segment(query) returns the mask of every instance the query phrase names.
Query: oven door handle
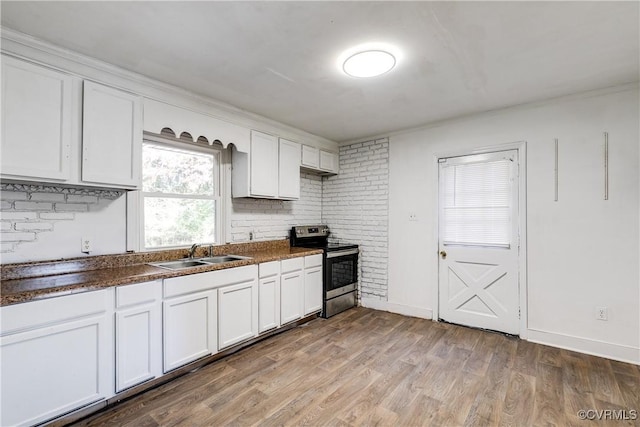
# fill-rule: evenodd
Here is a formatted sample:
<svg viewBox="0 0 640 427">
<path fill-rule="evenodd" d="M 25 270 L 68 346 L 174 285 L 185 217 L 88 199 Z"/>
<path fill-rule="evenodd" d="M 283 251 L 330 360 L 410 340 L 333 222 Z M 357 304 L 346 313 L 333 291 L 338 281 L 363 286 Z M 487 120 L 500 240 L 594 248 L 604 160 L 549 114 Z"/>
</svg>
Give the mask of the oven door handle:
<svg viewBox="0 0 640 427">
<path fill-rule="evenodd" d="M 359 252 L 359 248 L 355 248 L 355 249 L 344 250 L 338 251 L 328 252 L 326 256 L 327 259 L 332 258 L 343 256 L 351 255 L 360 253 Z"/>
</svg>

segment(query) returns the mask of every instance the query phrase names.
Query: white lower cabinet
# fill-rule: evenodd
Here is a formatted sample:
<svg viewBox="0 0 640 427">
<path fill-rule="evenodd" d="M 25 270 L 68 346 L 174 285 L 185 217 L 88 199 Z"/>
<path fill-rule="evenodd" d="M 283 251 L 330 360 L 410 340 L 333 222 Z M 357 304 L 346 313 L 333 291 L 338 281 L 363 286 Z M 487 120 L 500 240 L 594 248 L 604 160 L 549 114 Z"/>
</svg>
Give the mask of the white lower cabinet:
<svg viewBox="0 0 640 427">
<path fill-rule="evenodd" d="M 2 307 L 1 312 L 0 360 L 1 380 L 0 425 L 34 425 L 80 407 L 112 396 L 114 388 L 113 325 L 112 321 L 113 289 L 103 290 Z"/>
<path fill-rule="evenodd" d="M 259 265 L 259 283 L 258 287 L 259 303 L 258 311 L 259 319 L 259 332 L 261 333 L 276 328 L 280 326 L 280 261 L 273 261 L 271 262 L 263 263 Z"/>
<path fill-rule="evenodd" d="M 258 332 L 258 284 L 256 278 L 251 280 L 236 284 L 219 288 L 218 290 L 219 340 L 219 348 L 222 349 L 256 336 Z"/>
<path fill-rule="evenodd" d="M 281 273 L 280 280 L 281 284 L 280 319 L 282 325 L 301 318 L 303 316 L 304 296 L 304 281 L 303 270 L 304 262 L 303 258 L 293 258 L 281 261 Z"/>
<path fill-rule="evenodd" d="M 189 275 L 89 292 L 8 306 L 0 308 L 0 368 L 1 372 L 0 425 L 31 425 L 47 421 L 152 379 L 202 357 L 212 354 L 321 309 L 322 275 L 322 254 Z"/>
<path fill-rule="evenodd" d="M 162 315 L 161 311 L 162 295 L 162 288 L 161 281 L 150 282 L 118 287 L 116 292 L 115 335 L 116 365 L 116 393 L 148 380 L 158 377 L 162 374 Z"/>
<path fill-rule="evenodd" d="M 164 369 L 165 373 L 197 359 L 216 352 L 217 348 L 216 342 L 217 328 L 217 291 L 213 289 L 193 294 L 166 299 L 163 303 L 163 339 Z"/>
<path fill-rule="evenodd" d="M 258 325 L 257 313 L 258 309 L 257 291 L 258 279 L 258 265 L 251 265 L 165 279 L 163 285 L 163 339 L 164 373 L 200 358 L 215 353 L 220 349 L 257 335 Z"/>
<path fill-rule="evenodd" d="M 323 260 L 321 253 L 316 255 L 306 256 L 304 259 L 304 315 L 308 315 L 314 312 L 322 310 Z"/>
</svg>

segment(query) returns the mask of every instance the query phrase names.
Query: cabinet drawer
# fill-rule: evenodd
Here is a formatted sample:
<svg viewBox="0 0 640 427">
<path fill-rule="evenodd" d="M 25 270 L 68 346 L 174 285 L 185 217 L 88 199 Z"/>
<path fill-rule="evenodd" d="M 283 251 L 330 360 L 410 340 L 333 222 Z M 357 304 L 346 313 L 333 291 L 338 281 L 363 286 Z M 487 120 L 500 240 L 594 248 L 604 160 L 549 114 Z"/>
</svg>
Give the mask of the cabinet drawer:
<svg viewBox="0 0 640 427">
<path fill-rule="evenodd" d="M 280 273 L 280 261 L 273 261 L 270 262 L 259 264 L 259 278 L 269 277 L 276 275 Z"/>
<path fill-rule="evenodd" d="M 107 308 L 113 303 L 111 290 L 101 290 L 66 296 L 2 307 L 0 311 L 1 328 L 0 335 L 4 335 L 34 328 L 45 325 L 55 324 L 70 319 L 83 317 L 105 312 Z"/>
<path fill-rule="evenodd" d="M 208 272 L 189 275 L 172 278 L 164 279 L 163 288 L 163 295 L 165 298 L 202 291 L 213 288 L 215 283 L 216 271 Z"/>
<path fill-rule="evenodd" d="M 312 255 L 304 257 L 304 265 L 305 269 L 315 267 L 322 266 L 323 262 L 323 259 L 322 254 L 315 254 L 317 255 Z"/>
<path fill-rule="evenodd" d="M 256 278 L 258 273 L 258 265 L 244 266 L 196 274 L 166 279 L 164 281 L 164 298 L 187 294 L 214 288 L 224 285 L 228 285 L 238 283 Z"/>
<path fill-rule="evenodd" d="M 161 286 L 160 281 L 155 281 L 149 282 L 116 287 L 116 308 L 120 308 L 132 305 L 147 303 L 156 300 L 156 296 L 155 289 Z"/>
<path fill-rule="evenodd" d="M 304 257 L 298 257 L 296 258 L 288 259 L 281 261 L 281 273 L 284 274 L 288 272 L 299 270 L 303 269 L 304 263 Z"/>
</svg>

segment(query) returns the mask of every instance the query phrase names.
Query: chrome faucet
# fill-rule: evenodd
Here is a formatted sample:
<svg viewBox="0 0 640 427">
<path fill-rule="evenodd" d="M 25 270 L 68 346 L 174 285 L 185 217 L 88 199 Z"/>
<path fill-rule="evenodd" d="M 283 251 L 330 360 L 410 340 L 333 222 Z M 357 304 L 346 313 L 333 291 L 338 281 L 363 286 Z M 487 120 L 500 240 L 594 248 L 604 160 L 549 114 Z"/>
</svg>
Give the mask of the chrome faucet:
<svg viewBox="0 0 640 427">
<path fill-rule="evenodd" d="M 193 259 L 196 250 L 199 245 L 200 244 L 194 243 L 190 248 L 188 254 L 190 259 Z"/>
</svg>

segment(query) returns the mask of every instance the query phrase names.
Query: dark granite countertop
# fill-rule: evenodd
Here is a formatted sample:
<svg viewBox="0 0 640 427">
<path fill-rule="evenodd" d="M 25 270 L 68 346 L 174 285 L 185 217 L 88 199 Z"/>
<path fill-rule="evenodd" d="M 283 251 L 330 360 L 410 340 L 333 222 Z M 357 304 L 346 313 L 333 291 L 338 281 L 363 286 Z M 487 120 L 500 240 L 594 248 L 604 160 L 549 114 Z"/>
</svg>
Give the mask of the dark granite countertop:
<svg viewBox="0 0 640 427">
<path fill-rule="evenodd" d="M 170 270 L 150 265 L 148 263 L 186 258 L 187 250 L 179 250 L 98 256 L 54 261 L 44 261 L 27 263 L 2 265 L 0 304 L 2 306 L 117 286 L 224 269 L 323 253 L 320 249 L 289 247 L 288 240 L 271 241 L 214 246 L 214 255 L 233 254 L 252 258 L 179 270 Z M 206 256 L 206 248 L 200 247 L 195 257 Z"/>
</svg>

